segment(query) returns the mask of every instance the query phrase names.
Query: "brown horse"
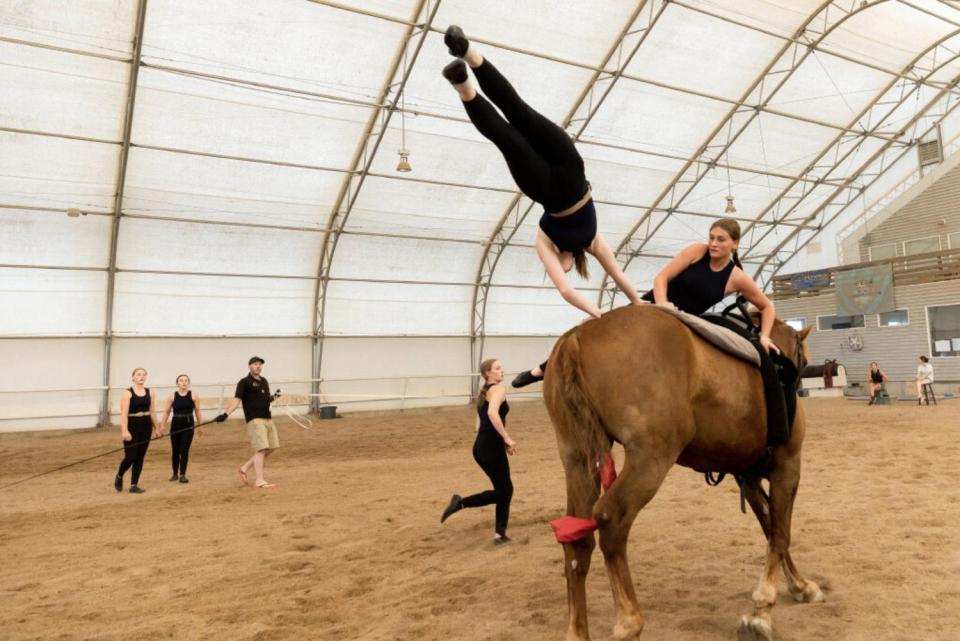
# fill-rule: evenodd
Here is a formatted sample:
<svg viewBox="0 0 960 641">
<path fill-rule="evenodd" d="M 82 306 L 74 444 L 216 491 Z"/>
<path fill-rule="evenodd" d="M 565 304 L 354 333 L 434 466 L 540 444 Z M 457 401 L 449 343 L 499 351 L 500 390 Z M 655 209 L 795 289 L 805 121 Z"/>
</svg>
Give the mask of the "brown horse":
<svg viewBox="0 0 960 641">
<path fill-rule="evenodd" d="M 628 533 L 639 510 L 653 498 L 674 463 L 702 471 L 726 472 L 742 476 L 744 493 L 768 540 L 765 569 L 753 594 L 753 615 L 741 617 L 738 633 L 740 640 L 772 639 L 771 612 L 777 597 L 775 583 L 779 567 L 783 568 L 789 590 L 797 600 L 808 602 L 824 599 L 819 587 L 799 574 L 789 554 L 792 509 L 800 478 L 800 457 L 805 428 L 803 409 L 798 406 L 789 443 L 774 448 L 768 494 L 761 485 L 761 475 L 750 470 L 765 455 L 767 436 L 765 404 L 759 369 L 706 343 L 677 318 L 651 305 L 623 307 L 567 332 L 555 343 L 544 382 L 544 399 L 554 425 L 567 482 L 567 515 L 595 520 L 617 610 L 614 634 L 617 639 L 638 639 L 645 621 L 633 589 L 626 554 Z M 589 639 L 586 605 L 585 581 L 595 543 L 593 533 L 563 545 L 569 610 L 568 641 Z M 808 357 L 803 341 L 810 329 L 798 333 L 778 319 L 771 336 L 785 356 L 802 366 Z M 599 464 L 608 454 L 613 441 L 622 444 L 626 458 L 618 479 L 601 496 Z"/>
</svg>

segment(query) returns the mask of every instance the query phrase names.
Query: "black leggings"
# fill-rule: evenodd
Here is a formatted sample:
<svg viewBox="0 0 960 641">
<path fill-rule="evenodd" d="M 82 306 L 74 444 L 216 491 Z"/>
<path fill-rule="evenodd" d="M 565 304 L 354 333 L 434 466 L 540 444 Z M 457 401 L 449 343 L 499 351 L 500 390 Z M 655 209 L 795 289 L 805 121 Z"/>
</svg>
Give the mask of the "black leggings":
<svg viewBox="0 0 960 641">
<path fill-rule="evenodd" d="M 462 505 L 467 508 L 480 507 L 496 503 L 495 519 L 495 532 L 505 536 L 513 490 L 508 461 L 504 443 L 499 434 L 481 430 L 478 434 L 473 447 L 473 456 L 476 461 L 490 479 L 493 485 L 493 489 L 462 498 Z"/>
<path fill-rule="evenodd" d="M 139 480 L 152 434 L 152 424 L 149 417 L 129 417 L 128 422 L 128 430 L 132 436 L 131 441 L 123 443 L 125 456 L 120 465 L 117 475 L 121 477 L 132 467 L 131 485 L 137 485 Z"/>
<path fill-rule="evenodd" d="M 175 417 L 172 422 L 170 436 L 172 452 L 172 467 L 174 475 L 185 475 L 188 462 L 189 451 L 194 435 L 194 422 L 192 417 L 182 418 Z"/>
<path fill-rule="evenodd" d="M 503 116 L 480 94 L 464 104 L 468 116 L 481 134 L 495 144 L 504 156 L 511 174 L 520 190 L 531 199 L 542 205 L 550 212 L 560 212 L 574 204 L 586 193 L 584 162 L 567 133 L 557 125 L 534 110 L 522 100 L 511 85 L 489 61 L 484 59 L 483 65 L 472 70 L 482 90 L 503 114 Z"/>
</svg>

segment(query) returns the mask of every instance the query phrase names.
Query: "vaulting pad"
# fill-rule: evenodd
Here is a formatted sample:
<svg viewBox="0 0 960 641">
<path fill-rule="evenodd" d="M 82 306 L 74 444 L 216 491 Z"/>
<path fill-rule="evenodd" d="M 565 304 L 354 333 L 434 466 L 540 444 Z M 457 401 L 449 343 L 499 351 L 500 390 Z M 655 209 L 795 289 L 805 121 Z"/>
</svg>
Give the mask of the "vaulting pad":
<svg viewBox="0 0 960 641">
<path fill-rule="evenodd" d="M 698 316 L 683 312 L 670 307 L 655 305 L 657 309 L 676 317 L 697 334 L 721 350 L 756 366 L 760 368 L 760 358 L 755 347 L 747 340 L 730 330 L 710 322 Z"/>
</svg>

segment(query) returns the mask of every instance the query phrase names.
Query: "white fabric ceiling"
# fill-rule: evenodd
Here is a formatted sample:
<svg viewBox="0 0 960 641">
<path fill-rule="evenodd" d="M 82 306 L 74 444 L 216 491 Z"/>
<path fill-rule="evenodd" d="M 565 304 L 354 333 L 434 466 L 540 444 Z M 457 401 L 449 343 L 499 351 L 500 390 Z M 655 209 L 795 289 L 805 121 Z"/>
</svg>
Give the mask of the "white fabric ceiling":
<svg viewBox="0 0 960 641">
<path fill-rule="evenodd" d="M 960 11 L 944 1 L 684 0 L 599 1 L 323 0 L 12 0 L 0 5 L 0 336 L 134 336 L 535 335 L 561 332 L 580 318 L 547 284 L 531 246 L 540 211 L 521 199 L 496 149 L 475 131 L 439 71 L 448 60 L 441 30 L 459 23 L 535 107 L 577 136 L 598 205 L 599 227 L 639 287 L 645 288 L 670 254 L 704 237 L 711 217 L 722 215 L 726 193 L 733 193 L 745 233 L 741 251 L 764 284 L 780 269 L 821 267 L 803 248 L 815 236 L 827 238 L 917 171 L 913 141 L 941 125 L 946 144 L 960 132 L 955 84 L 960 77 Z M 595 298 L 608 283 L 596 272 L 581 287 Z M 396 173 L 397 151 L 407 146 L 414 172 Z M 143 9 L 142 47 L 137 47 L 138 16 Z"/>
</svg>

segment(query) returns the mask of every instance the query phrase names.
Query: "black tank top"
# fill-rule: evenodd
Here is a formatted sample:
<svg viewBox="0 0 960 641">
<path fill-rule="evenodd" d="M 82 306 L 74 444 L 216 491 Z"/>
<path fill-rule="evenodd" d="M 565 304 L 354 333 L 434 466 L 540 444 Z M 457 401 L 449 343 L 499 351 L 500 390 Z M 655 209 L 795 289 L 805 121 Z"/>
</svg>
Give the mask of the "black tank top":
<svg viewBox="0 0 960 641">
<path fill-rule="evenodd" d="M 172 409 L 174 418 L 184 418 L 192 416 L 195 406 L 192 396 L 192 391 L 189 389 L 185 396 L 181 396 L 177 390 L 174 393 Z"/>
<path fill-rule="evenodd" d="M 135 414 L 143 412 L 149 412 L 150 408 L 150 392 L 149 388 L 145 388 L 145 392 L 144 396 L 138 396 L 134 391 L 132 387 L 128 388 L 132 396 L 129 405 L 128 414 Z"/>
<path fill-rule="evenodd" d="M 676 277 L 668 283 L 667 297 L 679 310 L 696 315 L 702 314 L 725 297 L 726 286 L 735 265 L 732 260 L 723 269 L 718 272 L 713 271 L 710 267 L 710 254 L 707 250 L 702 258 L 689 266 Z M 650 301 L 655 301 L 652 290 L 643 295 L 643 299 Z"/>
<path fill-rule="evenodd" d="M 875 372 L 871 370 L 871 378 L 873 383 L 878 384 L 883 383 L 883 377 L 880 371 Z"/>
<path fill-rule="evenodd" d="M 500 436 L 493 425 L 488 415 L 489 401 L 485 401 L 482 406 L 478 409 L 478 414 L 480 422 L 480 427 L 478 433 L 491 433 Z M 505 428 L 506 424 L 506 417 L 509 411 L 509 404 L 505 399 L 499 406 L 498 411 L 501 421 Z"/>
<path fill-rule="evenodd" d="M 597 234 L 597 219 L 593 198 L 575 212 L 567 216 L 558 218 L 544 211 L 538 225 L 561 252 L 581 253 L 592 243 Z"/>
</svg>

